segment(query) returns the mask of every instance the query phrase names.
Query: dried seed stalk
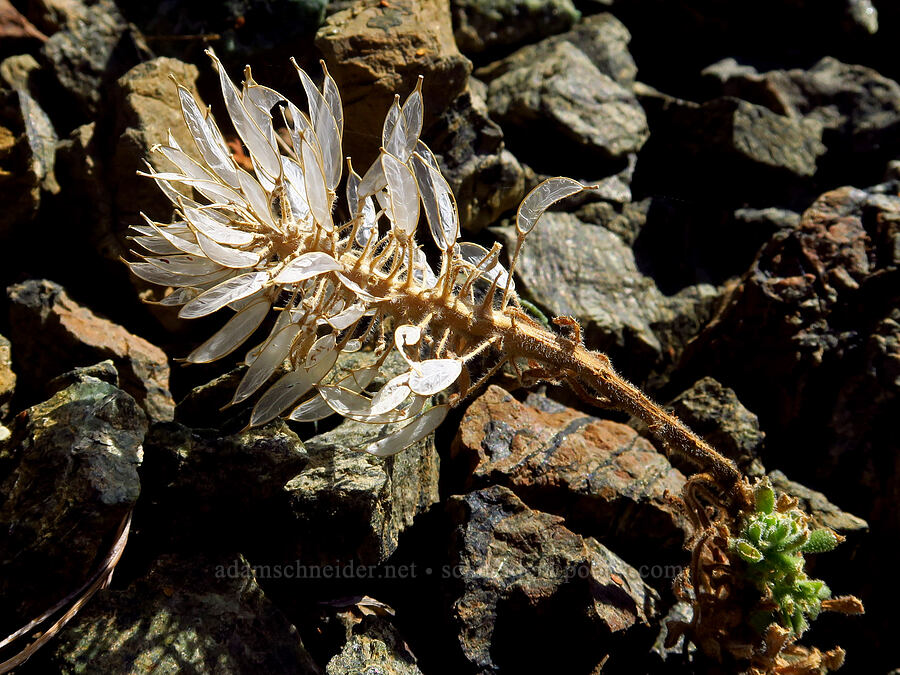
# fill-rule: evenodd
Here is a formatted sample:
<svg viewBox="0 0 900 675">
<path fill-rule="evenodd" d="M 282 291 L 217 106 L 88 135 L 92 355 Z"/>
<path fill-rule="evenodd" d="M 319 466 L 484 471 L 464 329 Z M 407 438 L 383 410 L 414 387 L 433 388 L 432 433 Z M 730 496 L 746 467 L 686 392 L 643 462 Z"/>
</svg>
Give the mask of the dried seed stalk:
<svg viewBox="0 0 900 675">
<path fill-rule="evenodd" d="M 736 570 L 727 539 L 756 507 L 756 493 L 738 468 L 614 371 L 607 356 L 584 347 L 576 320 L 562 316 L 553 322 L 569 329 L 571 338 L 537 323 L 524 312 L 512 279 L 521 246 L 546 210 L 561 199 L 593 188 L 568 178 L 550 178 L 527 194 L 516 215 L 517 240 L 508 271 L 499 263 L 500 249 L 460 241 L 456 201 L 433 153 L 419 137 L 423 120 L 421 80 L 402 106 L 397 96 L 384 121 L 380 156 L 360 177 L 349 162 L 344 181 L 341 142 L 344 119 L 338 88 L 326 70 L 321 91 L 300 68 L 296 68 L 307 98 L 303 111 L 279 93 L 255 83 L 248 67 L 241 90 L 234 85 L 213 53 L 228 114 L 253 163 L 252 174 L 235 163 L 214 120 L 182 86 L 177 90 L 199 162 L 173 141 L 154 149 L 174 167 L 167 172 L 147 171 L 175 206 L 176 221 L 134 226 L 137 261 L 129 263 L 136 276 L 174 289 L 160 304 L 181 307 L 182 318 L 201 317 L 227 307 L 235 312 L 224 327 L 187 357 L 190 362 L 211 362 L 239 348 L 273 311 L 278 315 L 265 341 L 245 353 L 246 372 L 235 393 L 233 403 L 249 398 L 268 384 L 251 413 L 251 427 L 283 415 L 298 421 L 313 421 L 334 413 L 383 427 L 383 435 L 363 449 L 380 457 L 399 452 L 437 428 L 447 412 L 507 362 L 526 380 L 564 381 L 588 402 L 624 411 L 642 420 L 666 449 L 689 457 L 703 473 L 685 487 L 685 501 L 696 529 L 691 577 L 682 583 L 683 596 L 693 598 L 696 612 L 692 625 L 683 627 L 701 646 L 759 657 L 753 662 L 774 666 L 792 640 L 759 639 L 755 646 L 723 639 L 720 618 L 744 612 L 725 591 Z M 409 367 L 372 394 L 365 391 L 394 349 Z M 338 353 L 369 348 L 371 360 L 352 372 L 339 369 Z M 434 268 L 415 235 L 421 219 L 427 221 Z M 347 220 L 336 219 L 337 192 L 342 182 Z M 430 407 L 431 395 L 448 391 L 450 404 Z"/>
</svg>

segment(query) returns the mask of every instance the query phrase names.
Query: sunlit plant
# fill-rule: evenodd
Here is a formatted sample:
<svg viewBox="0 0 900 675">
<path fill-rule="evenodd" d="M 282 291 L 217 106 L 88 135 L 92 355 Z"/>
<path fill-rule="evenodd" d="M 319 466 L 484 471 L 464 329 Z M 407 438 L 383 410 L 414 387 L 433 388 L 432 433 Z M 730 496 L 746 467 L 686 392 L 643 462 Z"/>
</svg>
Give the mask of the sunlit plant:
<svg viewBox="0 0 900 675">
<path fill-rule="evenodd" d="M 507 363 L 523 382 L 548 381 L 566 384 L 590 404 L 618 409 L 639 418 L 667 450 L 685 455 L 701 470 L 685 486 L 684 501 L 694 526 L 692 565 L 677 591 L 694 603 L 694 619 L 678 628 L 712 654 L 752 662 L 759 672 L 815 672 L 838 663 L 837 652 L 806 651 L 807 666 L 781 657 L 824 604 L 827 587 L 803 575 L 803 556 L 790 546 L 808 546 L 821 535 L 808 534 L 805 517 L 795 506 L 774 511 L 735 466 L 615 371 L 607 357 L 583 346 L 578 322 L 565 316 L 552 319 L 559 333 L 524 310 L 512 279 L 522 244 L 548 208 L 565 198 L 593 188 L 568 178 L 549 178 L 529 192 L 516 213 L 517 242 L 504 269 L 499 243 L 489 250 L 459 239 L 459 219 L 454 197 L 434 154 L 420 138 L 423 125 L 422 79 L 403 104 L 397 96 L 384 121 L 379 157 L 360 176 L 342 155 L 343 113 L 337 86 L 326 70 L 321 91 L 301 68 L 296 69 L 307 99 L 302 110 L 280 93 L 255 83 L 248 67 L 241 89 L 235 86 L 212 51 L 228 115 L 250 158 L 252 173 L 236 163 L 213 117 L 180 85 L 177 92 L 200 162 L 170 139 L 154 149 L 172 165 L 170 171 L 147 170 L 175 207 L 176 220 L 134 225 L 137 260 L 129 263 L 137 277 L 173 289 L 160 304 L 180 307 L 181 318 L 199 318 L 227 308 L 232 314 L 223 327 L 186 357 L 192 363 L 212 362 L 242 347 L 272 313 L 276 316 L 266 338 L 245 353 L 246 370 L 231 400 L 237 404 L 261 392 L 249 418 L 252 427 L 282 416 L 305 423 L 334 414 L 382 427 L 382 435 L 362 449 L 379 457 L 398 452 L 433 432 L 452 408 Z M 748 624 L 759 603 L 743 608 L 727 590 L 754 584 L 765 598 L 776 600 L 764 635 L 741 642 L 726 634 L 735 615 Z M 395 352 L 406 366 L 373 392 L 368 391 Z M 340 367 L 340 352 L 361 352 L 368 357 L 351 371 Z M 858 611 L 859 604 L 831 602 L 838 611 Z M 427 241 L 416 240 L 420 220 L 428 225 Z M 433 396 L 443 393 L 443 404 L 432 405 Z"/>
</svg>

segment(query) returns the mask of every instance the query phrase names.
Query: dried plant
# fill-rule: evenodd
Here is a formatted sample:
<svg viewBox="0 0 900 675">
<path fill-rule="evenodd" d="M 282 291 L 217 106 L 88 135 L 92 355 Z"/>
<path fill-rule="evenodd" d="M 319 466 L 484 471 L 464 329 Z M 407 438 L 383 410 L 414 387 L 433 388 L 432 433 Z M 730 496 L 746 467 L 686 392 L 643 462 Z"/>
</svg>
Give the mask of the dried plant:
<svg viewBox="0 0 900 675">
<path fill-rule="evenodd" d="M 189 354 L 187 362 L 208 363 L 239 349 L 274 311 L 278 315 L 265 339 L 245 354 L 246 371 L 231 400 L 236 404 L 263 390 L 249 418 L 252 427 L 282 415 L 297 421 L 315 421 L 334 413 L 384 427 L 382 436 L 362 449 L 379 457 L 396 453 L 435 430 L 450 409 L 507 363 L 525 384 L 541 380 L 565 383 L 590 404 L 618 409 L 641 419 L 667 450 L 688 456 L 702 471 L 688 482 L 683 497 L 695 527 L 692 565 L 679 590 L 694 603 L 694 619 L 671 633 L 685 632 L 709 654 L 741 660 L 762 672 L 814 672 L 838 665 L 837 653 L 803 652 L 810 665 L 784 670 L 785 659 L 807 619 L 826 606 L 824 585 L 793 575 L 812 599 L 795 611 L 785 603 L 773 608 L 765 561 L 781 560 L 780 542 L 754 538 L 758 528 L 778 519 L 771 510 L 755 518 L 761 487 L 751 485 L 735 466 L 615 371 L 606 355 L 585 348 L 577 321 L 564 316 L 552 320 L 566 332 L 554 332 L 524 311 L 512 280 L 520 248 L 547 208 L 563 199 L 592 188 L 569 178 L 550 178 L 527 194 L 516 214 L 517 241 L 507 271 L 500 262 L 501 249 L 459 241 L 459 221 L 454 197 L 433 153 L 419 137 L 424 123 L 421 81 L 401 106 L 397 96 L 384 121 L 379 158 L 360 177 L 347 159 L 347 175 L 342 182 L 343 111 L 336 84 L 325 70 L 322 90 L 297 66 L 308 104 L 303 111 L 278 92 L 255 83 L 248 67 L 241 90 L 234 85 L 213 53 L 228 114 L 249 155 L 253 173 L 236 164 L 214 119 L 183 86 L 177 87 L 183 114 L 202 162 L 196 161 L 170 137 L 168 145 L 153 148 L 174 167 L 168 172 L 147 171 L 175 206 L 176 221 L 135 226 L 140 261 L 128 263 L 137 277 L 174 289 L 160 304 L 181 307 L 179 317 L 198 318 L 226 308 L 234 313 L 220 330 Z M 408 367 L 373 393 L 366 391 L 395 349 Z M 346 372 L 337 366 L 339 352 L 363 351 L 371 357 L 365 365 Z M 761 632 L 742 632 L 763 608 L 770 610 Z M 786 527 L 804 530 L 806 519 L 791 507 Z M 431 241 L 415 240 L 422 211 Z M 751 571 L 746 566 L 755 551 L 762 556 Z M 432 396 L 443 392 L 446 403 L 431 405 Z M 802 575 L 802 555 L 790 561 Z M 335 204 L 343 182 L 344 206 Z"/>
</svg>

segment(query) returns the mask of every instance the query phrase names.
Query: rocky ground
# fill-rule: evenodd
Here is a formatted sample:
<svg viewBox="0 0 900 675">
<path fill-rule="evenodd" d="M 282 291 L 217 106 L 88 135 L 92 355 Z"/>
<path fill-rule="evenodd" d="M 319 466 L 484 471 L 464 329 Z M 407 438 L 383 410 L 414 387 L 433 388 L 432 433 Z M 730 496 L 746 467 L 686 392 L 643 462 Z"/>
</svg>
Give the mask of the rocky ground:
<svg viewBox="0 0 900 675">
<path fill-rule="evenodd" d="M 385 461 L 352 450 L 373 430 L 353 422 L 298 425 L 279 422 L 243 432 L 249 408 L 221 410 L 238 375 L 236 359 L 186 368 L 178 363 L 219 321 L 180 322 L 173 311 L 140 303 L 152 291 L 126 271 L 126 228 L 144 213 L 166 220 L 168 201 L 136 170 L 168 130 L 188 146 L 171 74 L 224 115 L 204 47 L 212 44 L 235 76 L 249 62 L 256 80 L 301 97 L 289 56 L 314 73 L 322 57 L 342 90 L 348 131 L 344 151 L 364 166 L 376 155 L 382 118 L 395 92 L 405 95 L 424 74 L 425 133 L 455 191 L 468 237 L 484 244 L 515 241 L 509 218 L 524 193 L 544 177 L 561 174 L 600 184 L 600 190 L 546 215 L 527 241 L 518 269 L 518 289 L 546 314 L 576 316 L 591 347 L 608 352 L 618 367 L 753 476 L 768 474 L 776 486 L 799 497 L 818 522 L 848 537 L 840 549 L 817 560 L 815 570 L 837 594 L 858 594 L 868 607 L 865 617 L 824 616 L 806 636 L 810 643 L 849 650 L 844 672 L 879 673 L 900 665 L 891 640 L 896 627 L 900 470 L 900 330 L 900 6 L 890 0 L 628 0 L 338 0 L 231 0 L 215 3 L 66 0 L 0 1 L 0 336 L 0 634 L 5 635 L 79 587 L 105 557 L 126 514 L 133 512 L 130 538 L 113 579 L 21 672 L 196 673 L 707 673 L 689 650 L 662 648 L 666 619 L 686 617 L 670 586 L 685 561 L 686 518 L 673 500 L 692 469 L 657 452 L 638 422 L 585 406 L 561 388 L 523 390 L 500 378 L 458 409 L 429 440 Z"/>
</svg>

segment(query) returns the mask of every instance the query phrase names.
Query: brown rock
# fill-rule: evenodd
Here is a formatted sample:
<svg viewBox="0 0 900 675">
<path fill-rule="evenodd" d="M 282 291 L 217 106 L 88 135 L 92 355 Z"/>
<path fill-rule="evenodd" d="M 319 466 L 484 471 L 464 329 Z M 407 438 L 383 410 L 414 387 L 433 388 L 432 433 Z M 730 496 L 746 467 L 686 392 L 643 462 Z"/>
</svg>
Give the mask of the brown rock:
<svg viewBox="0 0 900 675">
<path fill-rule="evenodd" d="M 448 507 L 452 521 L 456 524 L 451 560 L 457 596 L 451 608 L 452 617 L 458 628 L 458 643 L 472 671 L 482 673 L 509 672 L 589 672 L 609 654 L 646 653 L 653 639 L 652 632 L 646 629 L 658 612 L 658 595 L 642 581 L 640 573 L 592 538 L 585 539 L 564 527 L 562 518 L 531 510 L 506 487 L 494 486 L 450 499 Z"/>
<path fill-rule="evenodd" d="M 118 251 L 108 251 L 118 257 L 128 248 L 120 235 L 129 225 L 141 223 L 140 211 L 155 219 L 168 220 L 172 211 L 172 206 L 152 180 L 137 175 L 137 171 L 145 169 L 144 161 L 150 161 L 156 170 L 166 171 L 172 169 L 161 156 L 149 152 L 152 146 L 166 142 L 170 130 L 181 148 L 189 154 L 197 156 L 196 146 L 184 122 L 173 77 L 199 99 L 196 89 L 198 71 L 196 67 L 171 58 L 161 57 L 135 66 L 117 81 L 114 96 L 117 117 L 116 124 L 118 139 L 111 167 L 116 187 L 117 231 L 122 248 Z"/>
<path fill-rule="evenodd" d="M 90 365 L 106 359 L 112 360 L 120 376 L 122 388 L 136 399 L 152 421 L 164 421 L 173 419 L 174 403 L 168 390 L 169 370 L 167 357 L 162 350 L 118 325 L 99 317 L 70 299 L 62 287 L 48 280 L 30 280 L 7 288 L 10 305 L 11 340 L 14 346 L 20 376 L 33 393 L 40 392 L 53 377 L 80 365 Z"/>
<path fill-rule="evenodd" d="M 356 169 L 364 171 L 377 154 L 384 118 L 395 94 L 405 97 L 413 89 L 420 74 L 424 76 L 425 128 L 465 89 L 472 64 L 457 50 L 454 38 L 448 0 L 401 0 L 397 2 L 374 4 L 359 0 L 347 9 L 331 15 L 317 34 L 316 42 L 342 92 L 345 115 L 345 128 L 353 130 L 353 135 L 344 139 L 344 154 L 354 157 Z"/>
<path fill-rule="evenodd" d="M 536 395 L 530 396 L 527 404 L 521 403 L 498 386 L 492 386 L 471 404 L 462 421 L 452 452 L 469 463 L 471 473 L 469 483 L 477 488 L 491 483 L 509 487 L 530 506 L 565 517 L 569 525 L 578 531 L 615 541 L 616 551 L 658 562 L 661 550 L 679 556 L 686 525 L 669 494 L 679 495 L 685 478 L 647 441 L 626 425 L 594 418 Z"/>
</svg>

